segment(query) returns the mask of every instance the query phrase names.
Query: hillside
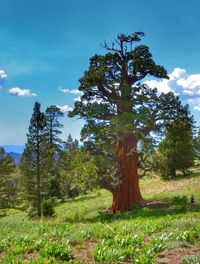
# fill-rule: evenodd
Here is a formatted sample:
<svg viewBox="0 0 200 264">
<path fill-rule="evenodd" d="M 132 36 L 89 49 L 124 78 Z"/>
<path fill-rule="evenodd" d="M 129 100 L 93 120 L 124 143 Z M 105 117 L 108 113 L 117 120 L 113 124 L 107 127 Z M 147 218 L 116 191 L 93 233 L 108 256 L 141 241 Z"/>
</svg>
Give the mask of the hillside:
<svg viewBox="0 0 200 264">
<path fill-rule="evenodd" d="M 147 204 L 144 208 L 135 208 L 127 213 L 115 215 L 111 215 L 105 211 L 111 204 L 111 194 L 104 190 L 98 190 L 86 195 L 78 197 L 56 206 L 56 216 L 52 219 L 44 219 L 40 221 L 28 220 L 26 213 L 15 210 L 10 210 L 5 217 L 1 217 L 0 222 L 0 257 L 3 263 L 67 263 L 63 261 L 70 261 L 70 263 L 139 263 L 143 264 L 154 263 L 199 263 L 200 253 L 200 171 L 195 171 L 189 176 L 175 180 L 165 181 L 158 178 L 145 178 L 141 180 L 141 184 L 142 192 Z M 189 202 L 192 194 L 195 198 L 195 204 L 193 205 Z M 188 196 L 188 201 L 186 205 L 183 195 Z"/>
</svg>

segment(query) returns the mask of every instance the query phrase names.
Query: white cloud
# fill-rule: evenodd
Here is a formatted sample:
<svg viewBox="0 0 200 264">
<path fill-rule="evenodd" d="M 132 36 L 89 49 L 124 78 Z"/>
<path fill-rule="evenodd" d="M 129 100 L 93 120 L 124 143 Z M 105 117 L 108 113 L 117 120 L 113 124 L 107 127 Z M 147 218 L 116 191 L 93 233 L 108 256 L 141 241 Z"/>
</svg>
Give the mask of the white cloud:
<svg viewBox="0 0 200 264">
<path fill-rule="evenodd" d="M 166 93 L 170 92 L 171 90 L 171 88 L 168 83 L 169 81 L 164 79 L 160 81 L 153 80 L 147 81 L 144 82 L 150 87 L 153 88 L 157 88 L 159 93 L 163 92 Z"/>
<path fill-rule="evenodd" d="M 64 106 L 57 105 L 58 108 L 63 112 L 68 112 L 73 110 L 73 108 L 68 105 L 62 105 Z"/>
<path fill-rule="evenodd" d="M 78 94 L 82 95 L 83 93 L 84 92 L 77 90 L 79 89 L 71 89 L 73 90 L 67 89 L 65 89 L 62 87 L 57 88 L 60 89 L 58 90 L 66 94 L 73 94 L 77 95 Z"/>
<path fill-rule="evenodd" d="M 81 96 L 74 98 L 74 102 L 79 101 L 81 101 Z"/>
<path fill-rule="evenodd" d="M 200 97 L 192 97 L 194 98 L 190 98 L 189 97 L 188 102 L 196 105 L 200 105 Z"/>
<path fill-rule="evenodd" d="M 185 69 L 177 68 L 176 67 L 170 75 L 169 73 L 169 76 L 170 80 L 176 79 L 174 80 L 179 79 L 183 77 L 188 75 L 187 74 L 187 73 Z"/>
<path fill-rule="evenodd" d="M 30 91 L 32 90 L 26 89 L 22 89 L 18 87 L 14 87 L 9 89 L 9 93 L 16 96 L 27 97 L 34 96 L 38 96 L 34 93 Z"/>
<path fill-rule="evenodd" d="M 194 109 L 198 111 L 200 111 L 200 105 L 196 105 L 195 107 L 194 105 Z"/>
<path fill-rule="evenodd" d="M 192 74 L 185 77 L 186 78 L 181 78 L 177 80 L 177 84 L 183 87 L 184 88 L 188 88 L 192 90 L 193 89 L 200 88 L 200 74 Z"/>
<path fill-rule="evenodd" d="M 3 85 L 7 78 L 7 75 L 4 70 L 0 70 L 0 87 L 1 89 Z"/>
<path fill-rule="evenodd" d="M 185 69 L 175 68 L 171 74 L 169 74 L 169 80 L 163 79 L 159 81 L 155 81 L 153 80 L 144 82 L 150 87 L 153 88 L 157 88 L 159 93 L 163 92 L 166 93 L 171 91 L 183 98 L 187 100 L 190 103 L 194 105 L 194 109 L 199 111 L 200 105 L 200 74 L 188 74 L 186 70 Z"/>
<path fill-rule="evenodd" d="M 3 80 L 7 79 L 7 76 L 4 70 L 0 70 L 0 79 Z"/>
</svg>

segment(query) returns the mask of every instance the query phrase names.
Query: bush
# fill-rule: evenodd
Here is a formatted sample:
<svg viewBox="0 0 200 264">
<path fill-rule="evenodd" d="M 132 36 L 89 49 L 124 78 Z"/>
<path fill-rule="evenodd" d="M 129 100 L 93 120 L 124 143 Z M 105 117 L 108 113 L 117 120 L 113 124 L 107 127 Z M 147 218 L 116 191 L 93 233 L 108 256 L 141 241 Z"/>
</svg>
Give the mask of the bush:
<svg viewBox="0 0 200 264">
<path fill-rule="evenodd" d="M 53 201 L 51 200 L 45 200 L 47 201 L 43 201 L 42 206 L 42 210 L 43 216 L 50 216 L 50 217 L 54 215 L 55 214 L 54 205 Z"/>
<path fill-rule="evenodd" d="M 176 209 L 178 209 L 185 210 L 187 206 L 188 202 L 188 200 L 186 196 L 180 196 L 182 197 L 178 196 L 174 196 L 176 197 L 173 197 L 172 202 L 176 207 Z"/>
</svg>

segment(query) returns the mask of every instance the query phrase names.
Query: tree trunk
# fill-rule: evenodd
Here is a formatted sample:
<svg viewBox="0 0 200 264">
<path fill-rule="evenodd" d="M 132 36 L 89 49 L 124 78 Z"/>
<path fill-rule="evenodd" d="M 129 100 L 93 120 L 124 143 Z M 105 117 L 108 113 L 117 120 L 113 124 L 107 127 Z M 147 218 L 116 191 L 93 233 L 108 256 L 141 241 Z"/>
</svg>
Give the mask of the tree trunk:
<svg viewBox="0 0 200 264">
<path fill-rule="evenodd" d="M 120 167 L 121 173 L 122 181 L 118 188 L 113 192 L 113 202 L 112 207 L 113 213 L 121 212 L 125 211 L 129 209 L 135 205 L 140 205 L 144 202 L 140 192 L 138 174 L 138 156 L 136 151 L 137 147 L 137 140 L 133 134 L 125 134 L 118 144 L 118 151 Z"/>
</svg>

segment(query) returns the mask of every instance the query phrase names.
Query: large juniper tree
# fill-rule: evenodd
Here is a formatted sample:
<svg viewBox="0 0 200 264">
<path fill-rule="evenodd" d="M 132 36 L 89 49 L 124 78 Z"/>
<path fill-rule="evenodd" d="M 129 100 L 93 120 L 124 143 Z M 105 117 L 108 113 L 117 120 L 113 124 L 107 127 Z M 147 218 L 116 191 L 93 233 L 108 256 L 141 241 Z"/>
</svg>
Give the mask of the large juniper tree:
<svg viewBox="0 0 200 264">
<path fill-rule="evenodd" d="M 159 78 L 168 78 L 166 70 L 161 66 L 156 64 L 153 59 L 148 47 L 144 45 L 136 45 L 145 34 L 141 32 L 137 32 L 130 35 L 119 34 L 116 40 L 110 44 L 104 43 L 104 47 L 108 52 L 104 55 L 94 55 L 90 60 L 90 64 L 88 69 L 80 80 L 80 85 L 79 89 L 83 94 L 80 101 L 75 102 L 75 109 L 68 115 L 71 117 L 78 115 L 87 121 L 82 133 L 85 140 L 96 141 L 100 147 L 102 144 L 102 152 L 109 160 L 110 164 L 116 165 L 115 169 L 111 178 L 102 175 L 102 186 L 111 191 L 113 195 L 113 203 L 112 208 L 113 212 L 126 210 L 134 205 L 143 203 L 138 180 L 138 157 L 137 146 L 139 141 L 150 135 L 150 132 L 157 131 L 162 127 L 164 123 L 176 118 L 183 118 L 188 115 L 188 108 L 182 107 L 178 98 L 173 93 L 157 95 L 157 89 L 151 89 L 145 84 L 141 82 L 145 77 L 149 76 Z"/>
</svg>

